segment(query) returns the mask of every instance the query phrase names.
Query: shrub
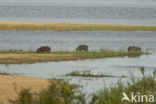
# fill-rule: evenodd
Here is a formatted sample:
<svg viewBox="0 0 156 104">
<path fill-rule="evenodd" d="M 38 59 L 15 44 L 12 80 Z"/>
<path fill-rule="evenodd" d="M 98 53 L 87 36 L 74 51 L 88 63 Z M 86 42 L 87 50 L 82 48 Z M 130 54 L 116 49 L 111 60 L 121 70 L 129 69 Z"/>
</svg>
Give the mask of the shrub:
<svg viewBox="0 0 156 104">
<path fill-rule="evenodd" d="M 48 89 L 46 89 L 42 90 L 39 94 L 35 94 L 31 93 L 29 89 L 24 89 L 21 91 L 20 91 L 19 95 L 19 99 L 15 101 L 10 101 L 14 104 L 85 104 L 86 100 L 85 102 L 85 95 L 80 92 L 80 90 L 76 89 L 75 88 L 73 85 L 70 85 L 66 82 L 56 82 L 58 83 L 51 82 L 51 83 Z"/>
</svg>

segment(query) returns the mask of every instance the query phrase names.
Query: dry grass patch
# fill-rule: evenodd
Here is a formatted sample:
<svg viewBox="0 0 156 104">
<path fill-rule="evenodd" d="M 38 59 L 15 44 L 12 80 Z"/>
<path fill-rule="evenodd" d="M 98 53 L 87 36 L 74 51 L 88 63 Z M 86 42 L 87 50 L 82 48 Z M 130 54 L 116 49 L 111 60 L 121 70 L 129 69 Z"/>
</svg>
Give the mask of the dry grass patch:
<svg viewBox="0 0 156 104">
<path fill-rule="evenodd" d="M 40 22 L 20 22 L 4 21 L 0 21 L 0 30 L 36 30 L 34 31 L 39 30 L 45 30 L 52 31 L 50 30 L 61 31 L 156 31 L 156 26 L 143 26 L 127 25 L 115 25 L 99 24 L 78 24 L 62 23 L 56 23 Z"/>
</svg>

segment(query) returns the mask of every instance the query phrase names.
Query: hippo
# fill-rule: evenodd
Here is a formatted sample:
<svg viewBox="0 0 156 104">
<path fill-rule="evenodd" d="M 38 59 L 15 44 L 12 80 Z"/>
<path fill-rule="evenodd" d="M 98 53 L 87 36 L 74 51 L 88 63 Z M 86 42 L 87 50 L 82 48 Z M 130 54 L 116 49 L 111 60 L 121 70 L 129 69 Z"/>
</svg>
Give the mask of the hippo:
<svg viewBox="0 0 156 104">
<path fill-rule="evenodd" d="M 129 48 L 128 46 L 128 52 L 141 52 L 141 48 L 139 47 L 134 46 L 130 46 Z"/>
<path fill-rule="evenodd" d="M 21 53 L 24 51 L 21 49 L 18 51 Z"/>
<path fill-rule="evenodd" d="M 47 46 L 43 46 L 39 48 L 38 48 L 36 52 L 38 53 L 42 53 L 45 52 L 50 53 L 51 49 L 51 48 Z"/>
<path fill-rule="evenodd" d="M 76 49 L 76 51 L 88 51 L 88 46 L 86 45 L 79 45 Z"/>
</svg>

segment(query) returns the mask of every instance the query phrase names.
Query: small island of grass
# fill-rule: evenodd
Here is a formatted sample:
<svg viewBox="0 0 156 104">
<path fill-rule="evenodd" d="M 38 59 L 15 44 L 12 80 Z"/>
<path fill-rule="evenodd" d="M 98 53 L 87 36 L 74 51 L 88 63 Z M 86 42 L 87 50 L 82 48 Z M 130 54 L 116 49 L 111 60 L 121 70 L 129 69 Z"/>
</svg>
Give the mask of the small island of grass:
<svg viewBox="0 0 156 104">
<path fill-rule="evenodd" d="M 99 78 L 112 77 L 116 77 L 125 78 L 128 76 L 121 75 L 123 76 L 118 76 L 110 75 L 102 73 L 95 74 L 90 71 L 92 70 L 85 70 L 81 71 L 77 70 L 75 70 L 67 74 L 66 75 L 66 76 L 77 77 L 86 77 L 95 78 Z"/>
<path fill-rule="evenodd" d="M 30 64 L 38 62 L 42 62 L 57 61 L 61 61 L 76 60 L 91 59 L 104 58 L 111 57 L 128 56 L 132 57 L 139 56 L 143 54 L 147 54 L 148 53 L 140 52 L 120 52 L 110 51 L 90 51 L 86 52 L 70 51 L 58 51 L 47 53 L 37 53 L 34 51 L 15 52 L 4 51 L 0 51 L 0 64 Z"/>
</svg>

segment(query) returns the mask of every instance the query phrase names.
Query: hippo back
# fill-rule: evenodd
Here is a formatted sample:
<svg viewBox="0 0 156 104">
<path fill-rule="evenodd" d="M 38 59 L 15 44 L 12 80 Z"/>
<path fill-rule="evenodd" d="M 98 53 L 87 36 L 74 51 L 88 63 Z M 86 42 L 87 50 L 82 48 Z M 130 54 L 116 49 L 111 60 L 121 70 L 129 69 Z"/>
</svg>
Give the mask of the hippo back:
<svg viewBox="0 0 156 104">
<path fill-rule="evenodd" d="M 81 45 L 77 47 L 76 50 L 77 51 L 88 51 L 88 46 L 86 45 Z"/>
<path fill-rule="evenodd" d="M 45 52 L 50 53 L 51 49 L 51 48 L 47 46 L 43 46 L 37 49 L 37 53 L 41 53 Z"/>
<path fill-rule="evenodd" d="M 129 48 L 128 46 L 128 52 L 140 52 L 141 50 L 141 48 L 139 47 L 134 46 L 130 46 Z"/>
</svg>

